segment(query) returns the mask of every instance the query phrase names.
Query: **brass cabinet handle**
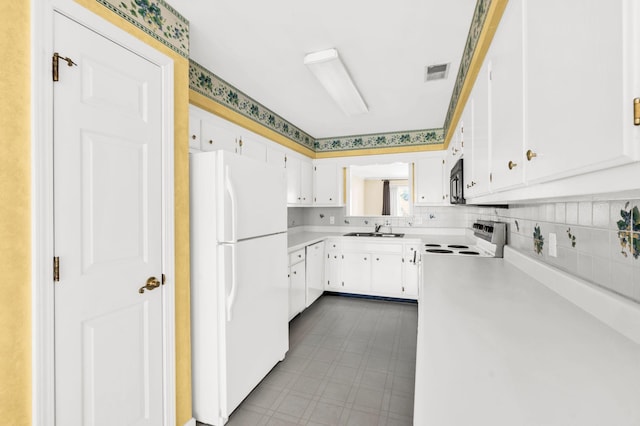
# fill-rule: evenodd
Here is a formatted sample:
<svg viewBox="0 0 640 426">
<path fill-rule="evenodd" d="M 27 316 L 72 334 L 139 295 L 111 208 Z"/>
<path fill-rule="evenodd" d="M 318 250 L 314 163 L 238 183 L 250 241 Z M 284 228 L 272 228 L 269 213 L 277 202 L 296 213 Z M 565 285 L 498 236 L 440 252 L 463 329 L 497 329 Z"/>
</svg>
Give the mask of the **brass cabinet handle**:
<svg viewBox="0 0 640 426">
<path fill-rule="evenodd" d="M 144 293 L 145 289 L 150 291 L 155 289 L 159 287 L 161 283 L 157 278 L 152 276 L 152 277 L 148 278 L 145 285 L 139 288 L 139 292 L 140 294 Z"/>
<path fill-rule="evenodd" d="M 509 170 L 511 170 L 518 165 L 517 164 L 517 163 L 512 162 L 514 161 L 509 161 L 508 166 Z"/>
<path fill-rule="evenodd" d="M 535 157 L 537 157 L 537 153 L 536 153 L 531 150 L 527 150 L 526 155 L 527 160 L 530 161 Z"/>
</svg>

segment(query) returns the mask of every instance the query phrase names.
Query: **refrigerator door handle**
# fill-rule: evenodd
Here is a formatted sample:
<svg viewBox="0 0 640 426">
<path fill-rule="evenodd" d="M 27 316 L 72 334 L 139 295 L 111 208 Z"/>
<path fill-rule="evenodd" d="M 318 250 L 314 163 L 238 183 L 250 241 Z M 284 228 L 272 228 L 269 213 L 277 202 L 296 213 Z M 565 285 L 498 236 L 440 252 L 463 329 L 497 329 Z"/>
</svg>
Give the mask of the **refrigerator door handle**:
<svg viewBox="0 0 640 426">
<path fill-rule="evenodd" d="M 236 244 L 231 244 L 231 290 L 229 295 L 227 299 L 227 320 L 228 322 L 232 321 L 232 312 L 237 292 L 236 266 Z"/>
<path fill-rule="evenodd" d="M 231 180 L 229 171 L 229 167 L 227 164 L 225 167 L 225 188 L 228 193 L 230 198 L 231 216 L 231 239 L 231 243 L 237 243 L 237 202 L 235 190 Z M 227 222 L 222 225 L 227 225 Z"/>
</svg>

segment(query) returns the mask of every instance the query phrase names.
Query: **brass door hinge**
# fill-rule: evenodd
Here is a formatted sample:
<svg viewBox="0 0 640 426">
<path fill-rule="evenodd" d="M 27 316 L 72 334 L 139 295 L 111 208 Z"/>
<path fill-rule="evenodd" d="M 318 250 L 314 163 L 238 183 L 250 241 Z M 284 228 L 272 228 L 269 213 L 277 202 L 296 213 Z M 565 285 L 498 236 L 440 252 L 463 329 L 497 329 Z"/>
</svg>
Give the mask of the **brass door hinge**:
<svg viewBox="0 0 640 426">
<path fill-rule="evenodd" d="M 58 258 L 57 256 L 53 258 L 53 278 L 54 282 L 59 282 L 60 278 L 59 263 L 59 256 Z"/>
<path fill-rule="evenodd" d="M 633 102 L 634 106 L 634 125 L 638 126 L 639 124 L 640 126 L 640 98 L 635 98 Z"/>
<path fill-rule="evenodd" d="M 77 64 L 71 59 L 67 57 L 64 57 L 55 52 L 52 57 L 52 73 L 53 81 L 55 82 L 59 81 L 59 60 L 61 59 L 67 62 L 68 67 L 77 66 Z"/>
</svg>

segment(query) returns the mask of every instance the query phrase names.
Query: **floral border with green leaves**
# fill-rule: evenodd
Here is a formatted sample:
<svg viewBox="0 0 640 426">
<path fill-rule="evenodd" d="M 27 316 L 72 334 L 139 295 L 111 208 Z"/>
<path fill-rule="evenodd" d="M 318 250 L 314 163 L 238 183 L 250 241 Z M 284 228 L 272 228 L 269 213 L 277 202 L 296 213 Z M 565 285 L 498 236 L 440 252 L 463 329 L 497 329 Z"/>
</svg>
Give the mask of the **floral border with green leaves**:
<svg viewBox="0 0 640 426">
<path fill-rule="evenodd" d="M 231 109 L 256 122 L 288 138 L 309 149 L 314 150 L 314 138 L 239 90 L 191 59 L 189 65 L 189 88 L 204 96 Z"/>
<path fill-rule="evenodd" d="M 436 144 L 440 144 L 444 142 L 444 129 L 432 129 L 398 132 L 393 132 L 377 134 L 357 135 L 341 137 L 316 139 L 314 147 L 316 152 L 332 152 L 337 151 L 382 148 L 393 147 L 420 146 Z"/>
<path fill-rule="evenodd" d="M 95 0 L 97 2 L 128 21 L 135 26 L 167 46 L 185 58 L 189 58 L 189 22 L 180 14 L 163 0 Z"/>
<path fill-rule="evenodd" d="M 544 238 L 541 231 L 540 227 L 537 223 L 534 228 L 533 236 L 533 240 L 534 250 L 537 254 L 542 254 L 543 249 L 544 245 Z"/>
<path fill-rule="evenodd" d="M 618 233 L 618 237 L 620 241 L 621 249 L 621 253 L 624 257 L 628 257 L 627 251 L 636 259 L 640 259 L 640 211 L 638 206 L 630 207 L 630 202 L 626 202 L 624 209 L 620 210 L 621 220 L 617 220 Z"/>
<path fill-rule="evenodd" d="M 454 112 L 458 103 L 460 96 L 478 41 L 487 16 L 487 13 L 492 0 L 478 0 L 475 9 L 459 68 L 444 124 L 444 128 L 445 134 L 451 124 Z"/>
</svg>

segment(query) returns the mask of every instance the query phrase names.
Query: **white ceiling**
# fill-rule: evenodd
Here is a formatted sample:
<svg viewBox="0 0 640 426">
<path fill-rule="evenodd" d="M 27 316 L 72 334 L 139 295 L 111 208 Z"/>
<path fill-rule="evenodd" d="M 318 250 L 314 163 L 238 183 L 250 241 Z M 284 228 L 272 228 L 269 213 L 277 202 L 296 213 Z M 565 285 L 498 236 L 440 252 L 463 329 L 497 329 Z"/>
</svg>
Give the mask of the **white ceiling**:
<svg viewBox="0 0 640 426">
<path fill-rule="evenodd" d="M 170 4 L 190 21 L 190 55 L 192 59 L 314 137 L 318 138 L 436 128 L 442 128 L 475 6 L 476 0 L 328 0 L 311 2 L 306 0 L 239 1 L 225 0 L 169 0 Z M 369 113 L 348 118 L 323 89 L 320 84 L 303 64 L 304 54 L 336 47 L 369 108 Z M 451 62 L 448 79 L 424 83 L 424 66 Z"/>
</svg>

